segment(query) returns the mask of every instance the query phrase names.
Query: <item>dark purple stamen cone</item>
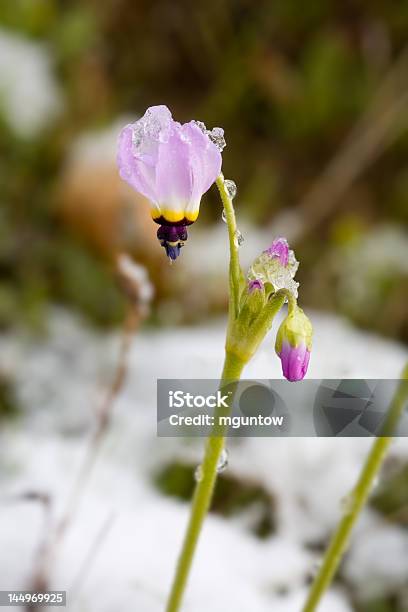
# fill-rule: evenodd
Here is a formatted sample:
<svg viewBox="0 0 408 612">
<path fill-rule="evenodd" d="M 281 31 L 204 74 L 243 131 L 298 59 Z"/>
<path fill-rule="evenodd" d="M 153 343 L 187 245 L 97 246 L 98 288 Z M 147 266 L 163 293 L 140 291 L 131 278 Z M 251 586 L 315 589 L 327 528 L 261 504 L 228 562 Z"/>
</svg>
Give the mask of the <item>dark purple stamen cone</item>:
<svg viewBox="0 0 408 612">
<path fill-rule="evenodd" d="M 177 259 L 184 244 L 188 237 L 186 226 L 182 225 L 177 226 L 175 225 L 161 225 L 156 233 L 161 245 L 165 248 L 167 256 L 173 261 Z"/>
</svg>

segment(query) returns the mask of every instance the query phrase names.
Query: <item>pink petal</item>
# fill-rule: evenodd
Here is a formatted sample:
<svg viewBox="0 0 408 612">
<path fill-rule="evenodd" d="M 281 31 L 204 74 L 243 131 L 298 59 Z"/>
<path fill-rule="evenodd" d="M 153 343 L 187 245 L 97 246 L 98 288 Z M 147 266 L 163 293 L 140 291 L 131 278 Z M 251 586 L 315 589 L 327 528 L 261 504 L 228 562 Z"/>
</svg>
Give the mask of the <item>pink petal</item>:
<svg viewBox="0 0 408 612">
<path fill-rule="evenodd" d="M 168 141 L 160 145 L 156 167 L 156 190 L 157 198 L 160 204 L 175 206 L 183 210 L 192 197 L 193 186 L 192 175 L 190 165 L 190 147 L 188 142 L 182 138 L 181 126 L 173 124 Z"/>
<path fill-rule="evenodd" d="M 137 159 L 134 154 L 132 138 L 133 134 L 133 126 L 129 124 L 120 132 L 117 161 L 121 178 L 137 191 L 153 202 L 156 202 L 155 178 L 154 173 L 144 162 Z"/>
<path fill-rule="evenodd" d="M 296 347 L 292 347 L 289 342 L 283 342 L 281 351 L 279 355 L 282 363 L 282 367 L 283 375 L 291 382 L 302 380 L 306 374 L 310 358 L 310 353 L 304 343 L 303 343 Z"/>
<path fill-rule="evenodd" d="M 286 267 L 288 265 L 289 257 L 289 248 L 287 240 L 283 237 L 279 237 L 274 240 L 271 245 L 266 251 L 270 256 L 278 258 L 281 264 Z"/>
<path fill-rule="evenodd" d="M 193 183 L 192 202 L 199 202 L 203 194 L 209 189 L 221 172 L 222 158 L 220 150 L 197 125 L 194 121 L 183 126 L 183 133 L 190 143 L 190 163 Z"/>
</svg>

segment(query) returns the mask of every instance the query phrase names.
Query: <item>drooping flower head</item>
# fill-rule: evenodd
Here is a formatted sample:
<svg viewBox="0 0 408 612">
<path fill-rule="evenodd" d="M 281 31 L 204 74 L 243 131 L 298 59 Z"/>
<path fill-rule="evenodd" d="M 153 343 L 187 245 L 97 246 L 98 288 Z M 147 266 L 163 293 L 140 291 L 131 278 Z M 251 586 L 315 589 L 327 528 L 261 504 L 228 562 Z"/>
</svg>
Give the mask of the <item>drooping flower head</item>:
<svg viewBox="0 0 408 612">
<path fill-rule="evenodd" d="M 134 123 L 125 126 L 120 135 L 117 161 L 121 177 L 138 192 L 150 200 L 152 219 L 161 226 L 158 231 L 158 239 L 171 259 L 176 259 L 187 238 L 187 225 L 192 224 L 198 217 L 201 198 L 214 182 L 220 173 L 222 160 L 221 151 L 224 145 L 222 128 L 216 128 L 210 133 L 202 122 L 191 121 L 185 124 L 181 124 L 173 120 L 170 110 L 165 105 L 149 107 L 143 117 Z"/>
<path fill-rule="evenodd" d="M 306 374 L 309 362 L 312 345 L 312 337 L 313 333 L 312 324 L 301 308 L 295 305 L 281 324 L 277 334 L 275 348 L 276 352 L 281 359 L 283 375 L 290 381 L 295 381 L 302 380 Z"/>
<path fill-rule="evenodd" d="M 248 273 L 248 282 L 259 281 L 265 285 L 270 284 L 274 292 L 284 288 L 289 290 L 297 299 L 299 284 L 293 280 L 299 265 L 296 259 L 293 250 L 290 250 L 286 239 L 282 237 L 278 237 L 272 242 L 271 246 L 261 253 L 251 266 Z"/>
</svg>

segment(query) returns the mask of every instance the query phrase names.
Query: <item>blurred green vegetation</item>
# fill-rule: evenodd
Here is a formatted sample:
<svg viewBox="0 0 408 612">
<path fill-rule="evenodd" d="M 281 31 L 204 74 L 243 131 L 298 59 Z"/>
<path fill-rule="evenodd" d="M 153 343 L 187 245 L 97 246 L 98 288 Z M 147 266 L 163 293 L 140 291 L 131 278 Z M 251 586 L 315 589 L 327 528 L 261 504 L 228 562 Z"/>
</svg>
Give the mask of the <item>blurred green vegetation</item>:
<svg viewBox="0 0 408 612">
<path fill-rule="evenodd" d="M 374 601 L 365 602 L 363 603 L 355 602 L 355 608 L 356 612 L 399 612 L 405 609 L 405 605 L 404 601 L 397 593 L 386 598 L 378 599 Z"/>
<path fill-rule="evenodd" d="M 374 508 L 383 514 L 389 520 L 403 525 L 408 528 L 408 465 L 403 465 L 392 476 L 382 483 L 378 491 L 374 495 L 371 503 Z"/>
<path fill-rule="evenodd" d="M 243 481 L 230 474 L 226 473 L 219 475 L 212 504 L 211 511 L 226 517 L 231 516 L 237 517 L 246 513 L 248 526 L 252 533 L 260 538 L 266 538 L 275 531 L 275 503 L 273 497 L 261 486 L 257 483 Z M 159 491 L 166 495 L 178 498 L 184 501 L 189 501 L 193 494 L 195 483 L 194 475 L 196 466 L 179 462 L 174 462 L 165 466 L 155 477 L 155 483 Z"/>
<path fill-rule="evenodd" d="M 408 22 L 408 6 L 404 3 L 313 0 L 300 6 L 298 1 L 200 0 L 196 2 L 161 0 L 153 3 L 142 0 L 80 0 L 17 0 L 0 4 L 0 27 L 46 45 L 63 92 L 64 108 L 61 116 L 34 138 L 24 139 L 14 133 L 0 110 L 0 267 L 2 274 L 0 289 L 0 326 L 24 322 L 41 329 L 42 312 L 49 301 L 59 301 L 77 308 L 95 322 L 106 326 L 120 320 L 124 306 L 106 260 L 87 243 L 68 230 L 57 213 L 55 198 L 65 158 L 74 139 L 85 130 L 106 125 L 124 112 L 136 116 L 151 104 L 166 103 L 180 120 L 201 119 L 211 126 L 224 126 L 228 144 L 224 158 L 224 173 L 239 182 L 239 213 L 262 226 L 280 212 L 298 205 L 364 112 L 405 45 Z M 374 298 L 368 297 L 370 309 L 338 300 L 342 290 L 341 265 L 327 270 L 323 262 L 344 256 L 339 244 L 347 246 L 385 224 L 406 228 L 408 220 L 408 132 L 401 122 L 394 145 L 380 149 L 378 157 L 363 170 L 334 207 L 328 200 L 328 212 L 296 244 L 302 260 L 300 275 L 304 303 L 343 312 L 360 325 L 408 341 L 408 312 L 401 305 L 408 297 L 406 274 L 400 271 L 373 281 L 379 285 Z M 218 214 L 218 206 L 203 208 L 202 222 L 212 222 Z M 305 221 L 313 221 L 313 209 Z"/>
<path fill-rule="evenodd" d="M 3 419 L 8 420 L 15 417 L 19 414 L 19 408 L 14 389 L 14 385 L 12 381 L 4 374 L 0 372 L 0 424 Z"/>
</svg>

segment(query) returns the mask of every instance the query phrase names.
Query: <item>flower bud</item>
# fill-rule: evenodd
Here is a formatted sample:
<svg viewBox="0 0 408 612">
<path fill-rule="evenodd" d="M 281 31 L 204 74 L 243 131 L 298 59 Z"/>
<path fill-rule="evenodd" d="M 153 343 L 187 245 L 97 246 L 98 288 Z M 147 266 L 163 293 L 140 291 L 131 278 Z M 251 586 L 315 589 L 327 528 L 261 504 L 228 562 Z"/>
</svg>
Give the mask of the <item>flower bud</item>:
<svg viewBox="0 0 408 612">
<path fill-rule="evenodd" d="M 251 282 L 258 280 L 265 285 L 270 285 L 274 292 L 284 288 L 290 291 L 295 298 L 297 298 L 299 285 L 294 279 L 296 273 L 299 265 L 295 257 L 293 250 L 289 249 L 288 241 L 282 237 L 274 239 L 270 247 L 261 253 L 255 260 L 249 270 L 247 279 Z"/>
<path fill-rule="evenodd" d="M 244 313 L 244 308 L 246 307 L 248 311 L 251 320 L 254 316 L 258 316 L 264 307 L 265 303 L 265 293 L 264 284 L 259 280 L 255 280 L 248 282 L 246 295 L 244 299 L 244 307 L 241 312 Z"/>
<path fill-rule="evenodd" d="M 257 280 L 253 280 L 248 283 L 248 292 L 252 294 L 253 293 L 257 291 L 262 291 L 264 287 L 263 283 L 261 280 L 255 279 Z"/>
<path fill-rule="evenodd" d="M 309 363 L 312 341 L 313 329 L 310 321 L 301 308 L 296 306 L 289 313 L 280 326 L 277 334 L 275 348 L 276 352 L 281 359 L 283 375 L 290 381 L 295 381 L 302 380 L 306 373 Z"/>
</svg>

